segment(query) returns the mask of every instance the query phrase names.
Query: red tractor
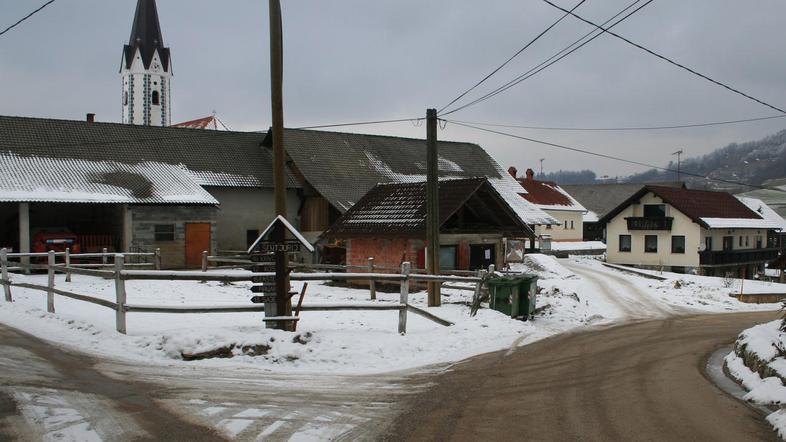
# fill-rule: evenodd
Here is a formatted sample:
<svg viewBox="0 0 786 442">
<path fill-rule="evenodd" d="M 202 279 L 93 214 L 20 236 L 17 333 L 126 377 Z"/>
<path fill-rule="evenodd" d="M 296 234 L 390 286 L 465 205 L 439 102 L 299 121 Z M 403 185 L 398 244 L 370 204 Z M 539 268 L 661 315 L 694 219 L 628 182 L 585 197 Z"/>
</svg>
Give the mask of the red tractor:
<svg viewBox="0 0 786 442">
<path fill-rule="evenodd" d="M 58 252 L 64 252 L 66 248 L 69 248 L 71 253 L 80 253 L 79 237 L 75 234 L 64 231 L 53 231 L 51 232 L 44 231 L 34 234 L 32 241 L 32 253 L 45 253 L 51 250 Z"/>
</svg>

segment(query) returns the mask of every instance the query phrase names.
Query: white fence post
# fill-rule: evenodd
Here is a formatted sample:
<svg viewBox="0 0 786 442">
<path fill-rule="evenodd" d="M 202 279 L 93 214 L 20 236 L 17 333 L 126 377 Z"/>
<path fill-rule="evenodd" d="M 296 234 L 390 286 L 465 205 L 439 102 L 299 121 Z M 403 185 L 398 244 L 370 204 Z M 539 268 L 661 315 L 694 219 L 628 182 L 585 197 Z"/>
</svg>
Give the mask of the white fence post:
<svg viewBox="0 0 786 442">
<path fill-rule="evenodd" d="M 71 265 L 70 248 L 66 248 L 65 251 L 65 256 L 66 276 L 65 281 L 70 283 L 71 281 L 72 276 L 71 271 Z"/>
<path fill-rule="evenodd" d="M 410 262 L 403 262 L 401 266 L 401 273 L 404 278 L 401 282 L 400 289 L 400 304 L 399 317 L 398 332 L 402 335 L 406 334 L 407 312 L 409 289 L 409 277 L 411 270 L 411 266 Z"/>
<path fill-rule="evenodd" d="M 161 270 L 161 250 L 160 248 L 156 248 L 154 258 L 155 270 Z"/>
<path fill-rule="evenodd" d="M 47 293 L 47 311 L 50 313 L 55 313 L 54 300 L 54 294 L 53 290 L 55 285 L 55 253 L 52 249 L 48 253 L 48 263 L 47 267 L 48 273 L 48 287 L 49 289 Z"/>
<path fill-rule="evenodd" d="M 107 248 L 103 248 L 102 251 L 102 264 L 107 264 L 108 262 L 108 258 L 107 253 L 108 255 L 108 250 Z"/>
<path fill-rule="evenodd" d="M 114 260 L 116 295 L 116 302 L 117 306 L 116 315 L 116 329 L 119 333 L 126 334 L 126 313 L 125 309 L 126 299 L 125 281 L 122 277 L 122 271 L 124 267 L 124 255 L 120 254 L 116 254 Z"/>
<path fill-rule="evenodd" d="M 371 279 L 369 281 L 370 298 L 371 300 L 375 300 L 377 299 L 376 292 L 376 285 L 375 280 Z M 374 257 L 369 257 L 368 260 L 368 272 L 373 274 L 374 270 Z"/>
<path fill-rule="evenodd" d="M 0 276 L 2 279 L 3 286 L 5 297 L 5 302 L 13 302 L 12 297 L 10 285 L 11 282 L 8 275 L 8 264 L 7 249 L 3 247 L 0 251 L 0 267 L 1 271 Z"/>
<path fill-rule="evenodd" d="M 203 251 L 202 254 L 202 259 L 201 270 L 204 272 L 206 272 L 208 268 L 208 251 Z"/>
</svg>

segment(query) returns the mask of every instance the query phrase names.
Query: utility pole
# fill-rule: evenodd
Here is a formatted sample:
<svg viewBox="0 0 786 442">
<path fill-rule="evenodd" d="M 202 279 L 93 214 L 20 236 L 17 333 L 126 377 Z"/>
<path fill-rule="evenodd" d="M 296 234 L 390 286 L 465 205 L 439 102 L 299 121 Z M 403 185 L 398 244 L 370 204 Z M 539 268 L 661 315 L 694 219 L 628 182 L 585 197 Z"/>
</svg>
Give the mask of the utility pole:
<svg viewBox="0 0 786 442">
<path fill-rule="evenodd" d="M 438 275 L 440 270 L 439 257 L 440 248 L 439 227 L 439 211 L 438 206 L 439 200 L 437 129 L 438 122 L 436 109 L 427 109 L 426 127 L 427 131 L 427 181 L 426 186 L 427 208 L 426 216 L 427 262 L 428 273 L 432 275 Z M 439 282 L 433 281 L 428 283 L 428 307 L 441 306 L 441 287 Z"/>
<path fill-rule="evenodd" d="M 679 182 L 681 179 L 681 169 L 680 171 L 681 165 L 681 155 L 683 152 L 683 150 L 679 150 L 677 151 L 672 153 L 672 155 L 677 155 L 677 181 Z"/>
<path fill-rule="evenodd" d="M 546 158 L 542 158 L 538 161 L 540 161 L 540 175 L 542 180 L 544 178 L 542 178 L 544 174 L 543 163 L 545 159 Z"/>
<path fill-rule="evenodd" d="M 280 0 L 269 0 L 270 42 L 270 63 L 273 161 L 273 180 L 275 196 L 275 207 L 276 215 L 286 216 L 286 192 L 285 155 L 283 143 L 284 133 L 283 110 L 283 55 L 282 18 Z M 271 313 L 275 316 L 291 316 L 291 304 L 289 296 L 288 255 L 286 251 L 276 248 L 275 255 L 276 281 L 276 311 Z M 272 235 L 276 243 L 284 245 L 286 232 L 280 222 Z M 280 321 L 275 328 L 287 329 L 288 322 Z"/>
</svg>

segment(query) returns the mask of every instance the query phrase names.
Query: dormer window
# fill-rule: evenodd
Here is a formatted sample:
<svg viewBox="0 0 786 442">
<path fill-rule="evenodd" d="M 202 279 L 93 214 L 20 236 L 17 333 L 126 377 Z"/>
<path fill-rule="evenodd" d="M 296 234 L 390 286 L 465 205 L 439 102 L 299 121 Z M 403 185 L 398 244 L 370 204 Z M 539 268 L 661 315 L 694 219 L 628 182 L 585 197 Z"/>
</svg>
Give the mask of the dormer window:
<svg viewBox="0 0 786 442">
<path fill-rule="evenodd" d="M 152 93 L 151 100 L 153 105 L 159 105 L 160 103 L 160 99 L 159 92 L 157 91 L 153 91 Z"/>
</svg>

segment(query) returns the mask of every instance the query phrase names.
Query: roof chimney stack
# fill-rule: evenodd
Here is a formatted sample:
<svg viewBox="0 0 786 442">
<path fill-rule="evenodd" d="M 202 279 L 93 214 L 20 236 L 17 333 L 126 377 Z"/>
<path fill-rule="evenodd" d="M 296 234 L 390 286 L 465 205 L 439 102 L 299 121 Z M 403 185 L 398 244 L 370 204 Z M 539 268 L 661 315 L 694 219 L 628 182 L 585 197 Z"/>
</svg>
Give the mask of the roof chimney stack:
<svg viewBox="0 0 786 442">
<path fill-rule="evenodd" d="M 529 181 L 533 181 L 534 179 L 534 171 L 530 168 L 529 167 L 526 171 L 526 179 Z"/>
<path fill-rule="evenodd" d="M 86 116 L 86 122 L 89 123 L 93 123 L 95 120 L 95 113 L 87 113 Z"/>
<path fill-rule="evenodd" d="M 511 166 L 510 168 L 509 166 L 508 173 L 515 179 L 517 179 L 517 168 L 513 166 Z"/>
</svg>

